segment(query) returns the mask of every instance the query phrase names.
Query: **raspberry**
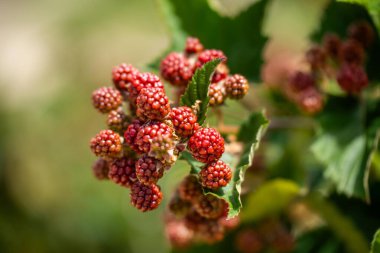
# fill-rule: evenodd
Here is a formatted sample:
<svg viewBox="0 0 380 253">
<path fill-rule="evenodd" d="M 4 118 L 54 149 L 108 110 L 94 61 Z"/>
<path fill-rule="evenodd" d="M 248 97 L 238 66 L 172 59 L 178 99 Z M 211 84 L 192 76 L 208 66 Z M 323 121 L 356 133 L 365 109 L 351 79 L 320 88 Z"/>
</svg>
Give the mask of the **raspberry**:
<svg viewBox="0 0 380 253">
<path fill-rule="evenodd" d="M 122 132 L 126 129 L 128 125 L 127 118 L 126 114 L 121 110 L 113 110 L 108 114 L 107 123 L 108 127 L 112 130 L 118 132 Z"/>
<path fill-rule="evenodd" d="M 348 31 L 348 35 L 351 39 L 355 40 L 360 43 L 364 47 L 369 47 L 372 43 L 373 42 L 375 37 L 375 33 L 373 29 L 369 23 L 365 21 L 360 21 L 349 26 Z"/>
<path fill-rule="evenodd" d="M 159 88 L 143 88 L 138 96 L 136 101 L 137 107 L 136 113 L 138 117 L 145 118 L 145 117 L 152 120 L 162 120 L 168 115 L 170 111 L 170 107 L 169 100 L 165 93 L 163 89 Z"/>
<path fill-rule="evenodd" d="M 264 246 L 263 244 L 263 240 L 260 235 L 259 233 L 252 229 L 248 228 L 243 230 L 238 233 L 235 239 L 235 245 L 239 252 L 244 253 L 257 253 L 261 252 Z"/>
<path fill-rule="evenodd" d="M 215 189 L 226 186 L 228 184 L 232 177 L 232 170 L 227 164 L 220 160 L 218 160 L 218 161 L 210 163 L 203 167 L 199 174 L 200 179 L 202 186 L 207 188 L 214 189 Z"/>
<path fill-rule="evenodd" d="M 325 66 L 326 58 L 326 54 L 324 50 L 321 47 L 317 46 L 312 46 L 306 53 L 306 60 L 310 65 L 313 70 L 319 69 Z"/>
<path fill-rule="evenodd" d="M 186 41 L 185 50 L 186 53 L 189 54 L 194 54 L 202 52 L 204 48 L 199 39 L 197 38 L 192 37 L 188 37 Z"/>
<path fill-rule="evenodd" d="M 158 180 L 163 176 L 164 170 L 164 165 L 158 160 L 154 158 L 145 155 L 138 159 L 138 160 L 135 166 L 136 168 L 136 174 L 138 179 L 142 184 L 149 185 L 157 183 Z"/>
<path fill-rule="evenodd" d="M 359 64 L 363 64 L 365 56 L 365 52 L 362 46 L 357 41 L 353 40 L 348 40 L 343 43 L 340 49 L 339 56 L 340 60 L 344 63 Z"/>
<path fill-rule="evenodd" d="M 223 52 L 219 50 L 211 49 L 210 50 L 206 50 L 200 53 L 198 57 L 197 66 L 197 67 L 201 67 L 204 64 L 208 62 L 217 58 L 222 58 L 225 62 L 227 59 L 227 58 Z"/>
<path fill-rule="evenodd" d="M 140 153 L 149 153 L 151 150 L 151 146 L 152 140 L 159 136 L 167 135 L 172 136 L 173 132 L 173 131 L 169 126 L 162 122 L 156 121 L 152 121 L 140 127 L 140 128 L 135 138 L 135 143 Z"/>
<path fill-rule="evenodd" d="M 113 82 L 116 88 L 123 91 L 127 91 L 128 87 L 129 84 L 133 81 L 135 77 L 139 72 L 136 68 L 129 64 L 122 63 L 121 65 L 115 66 L 112 70 L 112 76 Z"/>
<path fill-rule="evenodd" d="M 196 177 L 191 175 L 186 176 L 179 186 L 178 189 L 179 196 L 184 200 L 192 202 L 197 201 L 199 197 L 203 195 L 203 191 L 201 186 Z"/>
<path fill-rule="evenodd" d="M 144 88 L 159 88 L 164 89 L 164 87 L 159 78 L 159 77 L 151 73 L 138 73 L 132 81 L 130 85 L 128 87 L 129 96 L 132 103 L 134 103 L 141 90 Z"/>
<path fill-rule="evenodd" d="M 181 107 L 173 108 L 170 114 L 170 117 L 172 121 L 176 134 L 183 138 L 186 138 L 190 136 L 194 133 L 194 131 L 198 129 L 199 125 L 197 122 L 197 116 L 192 112 L 191 108 L 184 106 Z"/>
<path fill-rule="evenodd" d="M 187 58 L 186 58 L 181 54 L 174 52 L 168 55 L 167 57 L 162 60 L 160 67 L 160 71 L 163 78 L 169 82 L 174 85 L 182 86 L 186 86 L 188 82 L 191 78 L 193 74 L 193 68 Z"/>
<path fill-rule="evenodd" d="M 215 83 L 211 83 L 213 84 L 210 84 L 208 93 L 209 99 L 210 97 L 209 104 L 211 106 L 217 106 L 223 104 L 225 99 L 225 95 L 222 88 L 216 84 Z"/>
<path fill-rule="evenodd" d="M 361 67 L 357 65 L 353 64 L 344 64 L 338 72 L 337 77 L 337 81 L 341 88 L 347 92 L 351 94 L 358 93 L 364 88 L 368 85 L 368 78 L 366 73 L 364 69 Z"/>
<path fill-rule="evenodd" d="M 109 171 L 108 176 L 111 180 L 117 184 L 121 185 L 128 188 L 132 186 L 137 180 L 135 166 L 136 161 L 134 159 L 126 157 L 122 157 L 124 158 L 117 159 L 112 162 L 110 166 L 110 170 Z"/>
<path fill-rule="evenodd" d="M 209 194 L 205 195 L 202 195 L 195 204 L 194 207 L 196 212 L 203 217 L 209 219 L 213 219 L 220 218 L 223 214 L 225 209 L 226 203 L 225 201 L 214 196 Z"/>
<path fill-rule="evenodd" d="M 314 114 L 319 112 L 322 110 L 323 106 L 323 98 L 321 93 L 315 88 L 310 88 L 298 94 L 298 103 L 301 108 L 306 112 L 310 114 Z"/>
<path fill-rule="evenodd" d="M 156 209 L 159 205 L 160 204 L 163 197 L 162 193 L 160 190 L 159 186 L 158 186 L 154 184 L 148 186 L 140 183 L 141 182 L 137 182 L 132 185 L 130 194 L 131 200 L 131 204 L 138 209 L 143 212 L 144 212 Z"/>
<path fill-rule="evenodd" d="M 189 212 L 192 205 L 191 202 L 184 200 L 180 197 L 178 192 L 176 192 L 171 199 L 169 203 L 169 210 L 178 217 L 182 217 L 186 215 Z"/>
<path fill-rule="evenodd" d="M 111 130 L 101 130 L 96 136 L 92 138 L 90 142 L 90 146 L 92 151 L 96 156 L 105 157 L 115 157 L 119 156 L 122 150 L 122 145 L 121 143 L 119 134 L 116 133 Z"/>
<path fill-rule="evenodd" d="M 193 237 L 193 232 L 186 227 L 183 221 L 181 221 L 174 220 L 166 223 L 165 230 L 166 236 L 170 242 L 170 243 L 173 247 L 183 249 L 187 247 L 191 244 Z"/>
<path fill-rule="evenodd" d="M 224 140 L 220 134 L 218 133 L 216 129 L 212 128 L 201 128 L 195 132 L 193 136 L 189 139 L 187 147 L 192 154 L 195 159 L 199 161 L 204 163 L 208 163 L 219 159 L 222 155 L 224 151 Z"/>
<path fill-rule="evenodd" d="M 142 153 L 141 152 L 138 147 L 138 146 L 135 142 L 136 137 L 138 132 L 140 128 L 143 124 L 144 123 L 139 120 L 134 120 L 128 127 L 126 131 L 124 133 L 124 140 L 126 144 L 128 144 L 131 149 L 138 153 Z"/>
<path fill-rule="evenodd" d="M 99 180 L 106 180 L 108 179 L 109 163 L 105 160 L 101 158 L 100 158 L 93 164 L 92 169 L 93 173 L 95 177 Z"/>
<path fill-rule="evenodd" d="M 93 106 L 100 112 L 103 113 L 107 113 L 113 110 L 115 110 L 120 106 L 122 102 L 122 98 L 121 93 L 117 90 L 111 87 L 101 87 L 93 92 L 92 95 Z"/>
<path fill-rule="evenodd" d="M 306 73 L 301 71 L 297 71 L 290 77 L 289 84 L 291 90 L 298 93 L 313 87 L 315 87 L 315 80 L 313 75 L 309 73 Z"/>
<path fill-rule="evenodd" d="M 244 76 L 236 74 L 231 76 L 230 76 L 226 79 L 224 84 L 227 96 L 232 99 L 240 99 L 245 96 L 248 93 L 249 85 L 247 80 Z"/>
<path fill-rule="evenodd" d="M 330 33 L 327 33 L 323 38 L 323 47 L 325 51 L 331 58 L 335 59 L 338 57 L 340 49 L 341 43 L 341 41 L 338 35 Z"/>
</svg>

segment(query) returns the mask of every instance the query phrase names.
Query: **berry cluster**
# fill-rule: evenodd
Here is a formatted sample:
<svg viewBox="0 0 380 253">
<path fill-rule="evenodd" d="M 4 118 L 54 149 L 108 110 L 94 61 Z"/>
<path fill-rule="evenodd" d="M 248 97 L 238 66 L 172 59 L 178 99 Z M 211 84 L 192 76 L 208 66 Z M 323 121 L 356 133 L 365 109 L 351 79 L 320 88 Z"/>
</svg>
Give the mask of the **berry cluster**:
<svg viewBox="0 0 380 253">
<path fill-rule="evenodd" d="M 209 91 L 210 102 L 209 102 L 210 106 L 217 106 L 223 104 L 226 98 L 235 99 L 241 99 L 248 93 L 249 85 L 247 80 L 244 76 L 237 74 L 229 75 L 229 69 L 226 64 L 227 58 L 222 51 L 214 49 L 204 49 L 204 47 L 199 40 L 200 39 L 189 37 L 186 42 L 185 48 L 183 53 L 173 52 L 166 56 L 162 61 L 160 67 L 161 76 L 172 85 L 178 89 L 177 96 L 180 97 L 184 91 L 184 89 L 188 84 L 197 68 L 214 59 L 219 58 L 223 59 L 223 62 L 219 64 L 211 79 L 211 83 Z"/>
<path fill-rule="evenodd" d="M 365 22 L 358 22 L 351 25 L 347 32 L 347 37 L 344 41 L 337 34 L 328 33 L 323 38 L 322 44 L 313 46 L 306 52 L 305 59 L 308 70 L 296 71 L 290 75 L 288 82 L 288 94 L 299 106 L 303 110 L 308 113 L 313 114 L 322 110 L 324 102 L 324 95 L 322 91 L 323 86 L 329 83 L 331 79 L 335 79 L 342 90 L 351 95 L 355 95 L 361 92 L 368 84 L 368 78 L 364 66 L 366 56 L 365 49 L 369 47 L 373 41 L 374 37 L 374 32 L 371 26 Z"/>
<path fill-rule="evenodd" d="M 94 107 L 101 113 L 108 114 L 107 121 L 108 129 L 100 131 L 90 142 L 90 148 L 96 156 L 100 157 L 93 167 L 93 172 L 98 179 L 108 179 L 117 184 L 130 189 L 131 205 L 144 212 L 158 207 L 163 197 L 161 190 L 157 183 L 164 176 L 164 172 L 172 166 L 179 155 L 186 147 L 195 159 L 205 164 L 199 175 L 202 186 L 207 188 L 214 189 L 226 186 L 232 178 L 231 168 L 220 159 L 224 151 L 224 139 L 215 128 L 201 127 L 197 121 L 197 112 L 192 108 L 186 106 L 172 107 L 165 91 L 164 86 L 159 77 L 151 73 L 142 73 L 132 65 L 121 64 L 112 70 L 112 79 L 115 87 L 103 87 L 93 91 L 92 98 Z M 194 69 L 217 57 L 225 57 L 221 51 L 215 50 L 204 50 L 198 39 L 188 38 L 186 47 L 185 54 L 172 53 L 163 60 L 161 67 L 162 76 L 171 83 L 178 86 L 185 86 L 194 73 Z M 231 98 L 240 98 L 248 91 L 247 81 L 239 75 L 228 77 L 221 70 L 226 68 L 223 63 L 212 79 L 225 79 L 226 90 Z M 224 205 L 217 199 L 211 201 L 210 196 L 204 196 L 195 207 L 198 213 L 208 218 L 215 219 L 224 209 Z M 198 60 L 192 63 L 189 57 L 197 56 Z M 124 107 L 129 108 L 129 112 L 125 111 Z M 198 194 L 203 196 L 201 189 Z"/>
<path fill-rule="evenodd" d="M 223 239 L 226 230 L 235 228 L 239 222 L 238 218 L 227 220 L 226 217 L 228 209 L 228 205 L 225 201 L 210 194 L 204 196 L 202 186 L 197 177 L 189 175 L 180 183 L 170 201 L 166 222 L 166 233 L 169 240 L 174 247 L 185 247 L 192 243 L 197 242 L 214 243 Z M 181 231 L 180 235 L 177 231 Z"/>
</svg>

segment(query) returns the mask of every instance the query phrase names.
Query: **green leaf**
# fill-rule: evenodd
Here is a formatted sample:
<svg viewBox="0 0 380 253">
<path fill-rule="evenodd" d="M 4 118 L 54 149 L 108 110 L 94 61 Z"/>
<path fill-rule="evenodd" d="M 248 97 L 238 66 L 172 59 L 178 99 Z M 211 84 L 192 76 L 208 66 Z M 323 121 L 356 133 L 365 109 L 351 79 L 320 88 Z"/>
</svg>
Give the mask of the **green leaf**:
<svg viewBox="0 0 380 253">
<path fill-rule="evenodd" d="M 244 211 L 241 217 L 243 221 L 247 222 L 260 220 L 260 219 L 278 214 L 286 208 L 289 204 L 295 197 L 299 195 L 300 191 L 300 187 L 294 182 L 289 180 L 281 179 L 274 179 L 265 183 L 247 197 L 246 204 Z"/>
<path fill-rule="evenodd" d="M 199 38 L 206 48 L 213 48 L 223 50 L 228 58 L 228 64 L 232 73 L 239 73 L 244 75 L 250 79 L 259 79 L 263 48 L 266 42 L 266 38 L 261 33 L 261 29 L 265 14 L 266 7 L 268 0 L 259 1 L 251 6 L 244 12 L 233 19 L 221 16 L 211 8 L 206 0 L 194 0 L 190 1 L 176 0 L 162 0 L 158 3 L 170 6 L 170 11 L 163 13 L 168 16 L 170 21 L 174 15 L 180 23 L 176 22 L 176 28 L 178 24 L 184 33 Z"/>
<path fill-rule="evenodd" d="M 197 115 L 199 124 L 202 125 L 206 117 L 207 110 L 209 101 L 208 92 L 210 81 L 211 76 L 215 70 L 216 66 L 223 60 L 221 59 L 215 59 L 204 64 L 201 68 L 198 68 L 192 78 L 191 82 L 189 83 L 185 92 L 182 96 L 180 102 L 181 106 L 185 105 L 191 107 L 199 103 L 198 107 L 199 106 Z"/>
<path fill-rule="evenodd" d="M 370 253 L 379 253 L 380 251 L 380 229 L 378 229 L 373 238 L 371 245 L 371 249 Z"/>
<path fill-rule="evenodd" d="M 229 205 L 229 209 L 228 218 L 231 218 L 239 214 L 242 205 L 240 196 L 241 192 L 241 185 L 244 180 L 245 173 L 248 167 L 252 165 L 253 158 L 255 150 L 258 148 L 260 141 L 265 132 L 268 125 L 268 120 L 266 120 L 262 113 L 253 113 L 261 116 L 249 117 L 252 118 L 256 118 L 258 122 L 254 121 L 253 123 L 251 120 L 252 125 L 253 137 L 249 144 L 249 148 L 246 153 L 244 153 L 240 159 L 246 161 L 246 163 L 239 165 L 240 166 L 233 171 L 233 175 L 231 180 L 227 186 L 214 190 L 204 189 L 205 194 L 211 194 L 215 196 L 225 200 Z M 189 152 L 182 152 L 180 159 L 186 160 L 190 164 L 191 168 L 191 174 L 198 175 L 204 164 L 196 161 Z"/>
</svg>

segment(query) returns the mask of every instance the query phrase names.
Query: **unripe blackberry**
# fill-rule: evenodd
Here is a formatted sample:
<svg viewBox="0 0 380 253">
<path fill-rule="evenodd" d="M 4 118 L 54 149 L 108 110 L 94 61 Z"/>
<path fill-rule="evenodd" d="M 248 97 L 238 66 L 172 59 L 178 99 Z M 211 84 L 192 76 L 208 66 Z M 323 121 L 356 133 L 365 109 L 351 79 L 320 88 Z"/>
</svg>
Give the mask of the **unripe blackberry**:
<svg viewBox="0 0 380 253">
<path fill-rule="evenodd" d="M 249 85 L 247 79 L 243 76 L 238 74 L 234 74 L 236 75 L 229 76 L 225 81 L 224 85 L 227 97 L 231 98 L 232 99 L 240 99 L 244 97 L 248 92 L 249 88 Z"/>
<path fill-rule="evenodd" d="M 188 201 L 193 202 L 197 201 L 199 197 L 203 195 L 203 191 L 201 186 L 196 177 L 192 175 L 187 175 L 181 183 L 178 188 L 178 192 L 181 199 Z"/>
<path fill-rule="evenodd" d="M 121 93 L 117 90 L 111 87 L 101 87 L 93 92 L 92 95 L 92 99 L 93 105 L 99 112 L 103 113 L 107 113 L 113 110 L 115 110 L 120 106 L 122 102 L 122 98 Z"/>
<path fill-rule="evenodd" d="M 186 41 L 185 48 L 186 55 L 187 54 L 194 54 L 202 52 L 204 48 L 199 39 L 197 38 L 192 37 L 188 37 Z"/>
<path fill-rule="evenodd" d="M 361 44 L 354 40 L 346 40 L 342 45 L 339 52 L 339 57 L 341 62 L 351 64 L 355 64 L 359 65 L 363 64 L 365 57 L 365 52 Z"/>
<path fill-rule="evenodd" d="M 199 197 L 197 202 L 196 203 L 195 201 L 194 208 L 199 215 L 208 219 L 213 219 L 220 218 L 223 214 L 227 204 L 225 201 L 214 196 L 209 194 L 205 195 L 203 195 Z"/>
<path fill-rule="evenodd" d="M 128 188 L 132 186 L 137 180 L 135 166 L 136 161 L 132 158 L 125 157 L 118 159 L 117 159 L 112 162 L 109 170 L 108 177 L 115 183 Z"/>
<path fill-rule="evenodd" d="M 193 237 L 193 231 L 189 230 L 185 225 L 183 221 L 173 220 L 168 222 L 165 225 L 165 230 L 166 236 L 168 239 L 171 245 L 176 248 L 183 249 L 187 247 L 191 244 Z"/>
<path fill-rule="evenodd" d="M 174 127 L 175 131 L 177 135 L 183 138 L 186 138 L 190 136 L 199 128 L 199 124 L 197 122 L 197 116 L 193 113 L 192 109 L 186 106 L 181 106 L 183 107 L 177 107 L 172 109 L 170 114 L 170 118 Z"/>
<path fill-rule="evenodd" d="M 319 69 L 324 67 L 326 62 L 326 52 L 319 46 L 312 46 L 306 53 L 306 60 L 310 65 L 313 70 Z"/>
<path fill-rule="evenodd" d="M 178 86 L 186 86 L 193 74 L 193 68 L 190 63 L 188 59 L 181 54 L 174 52 L 168 55 L 167 57 L 162 60 L 160 67 L 160 72 L 163 78 L 173 85 Z"/>
<path fill-rule="evenodd" d="M 298 103 L 302 110 L 309 114 L 315 114 L 319 112 L 323 109 L 323 97 L 321 93 L 315 88 L 310 88 L 298 94 Z"/>
<path fill-rule="evenodd" d="M 135 120 L 130 124 L 129 125 L 124 133 L 124 140 L 127 145 L 133 150 L 138 153 L 142 153 L 143 152 L 139 150 L 139 146 L 136 144 L 135 140 L 138 132 L 143 124 L 144 123 L 139 120 Z"/>
<path fill-rule="evenodd" d="M 216 129 L 212 128 L 200 128 L 189 139 L 187 147 L 195 159 L 201 162 L 205 163 L 209 163 L 219 159 L 222 155 L 224 151 L 224 140 L 222 136 L 218 133 Z"/>
<path fill-rule="evenodd" d="M 227 78 L 229 73 L 229 69 L 225 63 L 220 63 L 216 68 L 214 74 L 212 76 L 211 82 L 213 83 L 217 83 Z"/>
<path fill-rule="evenodd" d="M 143 184 L 139 182 L 137 182 L 132 185 L 130 194 L 131 200 L 131 204 L 138 209 L 143 212 L 153 210 L 157 208 L 161 202 L 163 195 L 161 191 L 160 190 L 159 186 L 152 184 L 148 186 Z"/>
<path fill-rule="evenodd" d="M 116 133 L 111 130 L 101 130 L 96 136 L 91 139 L 90 143 L 90 147 L 92 151 L 96 156 L 105 157 L 117 157 L 121 154 L 122 148 L 122 146 L 119 134 Z"/>
<path fill-rule="evenodd" d="M 128 126 L 127 117 L 125 113 L 121 110 L 112 110 L 108 115 L 107 120 L 107 124 L 110 129 L 117 132 L 121 132 L 125 131 Z"/>
<path fill-rule="evenodd" d="M 373 42 L 375 37 L 375 33 L 373 29 L 369 23 L 365 21 L 360 21 L 362 22 L 356 22 L 349 26 L 348 31 L 348 35 L 351 39 L 355 40 L 360 43 L 364 47 L 369 47 L 372 43 Z"/>
<path fill-rule="evenodd" d="M 135 143 L 140 153 L 149 153 L 151 150 L 151 144 L 153 140 L 154 139 L 158 137 L 156 136 L 162 136 L 167 135 L 171 136 L 173 135 L 173 131 L 169 126 L 162 122 L 158 121 L 152 121 L 142 126 L 141 126 L 135 138 Z"/>
<path fill-rule="evenodd" d="M 169 210 L 176 216 L 178 217 L 182 217 L 186 215 L 190 210 L 192 206 L 191 202 L 185 200 L 180 197 L 178 192 L 176 192 L 171 199 L 168 206 L 169 206 Z"/>
<path fill-rule="evenodd" d="M 202 52 L 198 55 L 198 60 L 196 66 L 199 67 L 208 62 L 217 58 L 221 58 L 225 60 L 226 62 L 227 58 L 223 52 L 220 50 L 210 49 Z"/>
<path fill-rule="evenodd" d="M 339 71 L 337 75 L 337 81 L 341 88 L 347 92 L 348 93 L 353 94 L 358 93 L 364 88 L 368 85 L 368 78 L 366 73 L 364 69 L 360 66 L 353 64 L 344 64 Z"/>
<path fill-rule="evenodd" d="M 140 182 L 141 183 L 147 185 L 155 184 L 163 175 L 164 171 L 164 165 L 158 160 L 154 158 L 145 155 L 138 159 L 138 160 L 135 165 L 137 178 Z"/>
<path fill-rule="evenodd" d="M 136 68 L 129 64 L 122 63 L 121 65 L 115 66 L 112 70 L 112 76 L 113 82 L 116 88 L 123 91 L 127 91 L 128 90 L 128 86 L 134 79 L 139 72 Z"/>
<path fill-rule="evenodd" d="M 242 253 L 258 253 L 262 251 L 264 246 L 263 241 L 259 233 L 252 229 L 248 228 L 241 231 L 236 235 L 235 241 L 235 245 L 238 251 Z"/>
<path fill-rule="evenodd" d="M 163 89 L 159 88 L 145 88 L 140 91 L 140 93 L 137 97 L 136 103 L 137 107 L 136 113 L 138 117 L 143 118 L 147 118 L 151 120 L 161 120 L 165 118 L 170 112 L 170 107 L 169 100 L 165 93 Z"/>
<path fill-rule="evenodd" d="M 212 162 L 203 167 L 199 174 L 200 179 L 202 186 L 207 188 L 214 189 L 218 189 L 218 188 L 226 186 L 230 181 L 232 177 L 232 170 L 227 164 L 220 160 L 217 161 L 213 162 Z"/>
<path fill-rule="evenodd" d="M 151 73 L 138 73 L 131 83 L 128 87 L 129 96 L 132 103 L 134 103 L 141 90 L 144 88 L 159 88 L 164 89 L 164 87 L 160 80 L 158 76 Z"/>
<path fill-rule="evenodd" d="M 211 106 L 217 106 L 223 104 L 225 99 L 225 94 L 222 88 L 218 84 L 214 83 L 210 84 L 208 93 L 209 99 L 210 97 L 209 104 Z"/>
<path fill-rule="evenodd" d="M 338 58 L 341 44 L 341 41 L 338 35 L 331 33 L 327 33 L 329 34 L 324 35 L 323 40 L 323 47 L 328 56 L 329 56 L 334 59 Z"/>
<path fill-rule="evenodd" d="M 92 167 L 92 170 L 95 177 L 99 180 L 105 180 L 109 179 L 108 177 L 109 165 L 108 161 L 107 161 L 102 158 L 98 158 L 100 159 L 96 160 Z"/>
<path fill-rule="evenodd" d="M 291 76 L 289 80 L 289 86 L 292 91 L 298 93 L 307 90 L 307 89 L 315 87 L 315 80 L 314 76 L 310 73 L 302 72 L 303 71 L 298 71 L 291 75 Z"/>
<path fill-rule="evenodd" d="M 178 156 L 178 152 L 176 148 L 177 139 L 173 135 L 172 133 L 168 134 L 162 134 L 156 136 L 151 140 L 150 147 L 149 155 L 159 160 L 164 164 L 166 169 L 169 169 L 172 164 L 177 160 Z"/>
<path fill-rule="evenodd" d="M 225 230 L 222 224 L 218 220 L 214 219 L 207 219 L 201 216 L 196 212 L 191 212 L 184 218 L 185 226 L 194 231 L 195 240 L 199 242 L 203 242 L 211 244 L 215 243 L 223 239 Z"/>
</svg>

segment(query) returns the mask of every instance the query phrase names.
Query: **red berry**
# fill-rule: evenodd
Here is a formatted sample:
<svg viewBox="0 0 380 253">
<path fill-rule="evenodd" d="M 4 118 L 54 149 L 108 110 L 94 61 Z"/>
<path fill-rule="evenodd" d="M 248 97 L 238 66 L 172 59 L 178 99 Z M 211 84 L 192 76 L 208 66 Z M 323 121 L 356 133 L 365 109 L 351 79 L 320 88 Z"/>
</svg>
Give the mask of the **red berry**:
<svg viewBox="0 0 380 253">
<path fill-rule="evenodd" d="M 143 124 L 144 123 L 139 120 L 134 120 L 128 127 L 124 133 L 124 140 L 126 144 L 128 144 L 131 149 L 138 153 L 141 153 L 138 146 L 135 142 L 136 137 L 138 132 Z"/>
<path fill-rule="evenodd" d="M 202 52 L 204 48 L 199 39 L 197 38 L 192 37 L 188 37 L 186 41 L 185 50 L 186 53 L 189 54 L 193 54 Z"/>
<path fill-rule="evenodd" d="M 202 195 L 195 204 L 194 207 L 197 213 L 203 217 L 207 218 L 208 219 L 213 219 L 220 218 L 223 214 L 226 206 L 226 202 L 225 201 L 214 196 L 209 194 L 205 195 Z"/>
<path fill-rule="evenodd" d="M 188 82 L 191 78 L 193 74 L 193 68 L 190 63 L 188 59 L 181 54 L 174 52 L 168 55 L 167 57 L 162 60 L 160 67 L 160 71 L 163 78 L 169 82 L 174 85 L 182 86 L 186 86 Z"/>
<path fill-rule="evenodd" d="M 95 177 L 99 180 L 107 180 L 108 178 L 109 165 L 108 161 L 107 161 L 102 158 L 100 158 L 93 164 L 92 169 L 93 173 Z"/>
<path fill-rule="evenodd" d="M 227 164 L 220 160 L 217 161 L 213 162 L 212 162 L 203 167 L 199 174 L 202 185 L 204 187 L 212 189 L 215 189 L 226 186 L 228 184 L 232 177 L 232 170 Z"/>
<path fill-rule="evenodd" d="M 263 244 L 263 240 L 260 235 L 259 233 L 252 229 L 248 228 L 243 230 L 238 233 L 235 239 L 235 245 L 239 252 L 244 253 L 257 253 L 261 252 L 264 246 Z"/>
<path fill-rule="evenodd" d="M 193 202 L 197 201 L 199 197 L 203 195 L 203 191 L 201 186 L 196 177 L 191 175 L 187 175 L 181 183 L 178 188 L 179 197 L 187 201 Z"/>
<path fill-rule="evenodd" d="M 160 204 L 163 197 L 162 193 L 157 185 L 153 184 L 152 184 L 148 186 L 143 184 L 139 182 L 137 182 L 132 185 L 130 194 L 131 200 L 131 204 L 138 209 L 143 212 L 144 212 L 156 209 L 159 205 Z"/>
<path fill-rule="evenodd" d="M 170 243 L 173 247 L 183 249 L 187 247 L 191 244 L 193 237 L 193 231 L 189 230 L 185 225 L 183 221 L 179 220 L 171 220 L 165 224 L 165 230 L 166 236 L 170 242 Z"/>
<path fill-rule="evenodd" d="M 290 78 L 289 83 L 291 90 L 298 93 L 313 87 L 315 87 L 315 79 L 313 75 L 312 74 L 300 71 L 296 71 Z"/>
<path fill-rule="evenodd" d="M 134 79 L 139 72 L 136 68 L 129 64 L 122 63 L 121 65 L 115 66 L 112 70 L 112 76 L 113 82 L 116 88 L 123 91 L 127 91 L 128 87 L 130 84 Z"/>
<path fill-rule="evenodd" d="M 121 110 L 113 110 L 108 114 L 107 123 L 108 127 L 112 130 L 117 132 L 121 132 L 125 131 L 128 126 L 127 117 L 125 113 Z"/>
<path fill-rule="evenodd" d="M 358 93 L 364 88 L 368 85 L 368 78 L 366 73 L 364 69 L 361 67 L 357 65 L 353 64 L 344 64 L 339 71 L 337 75 L 337 81 L 341 88 L 347 92 L 351 94 Z"/>
<path fill-rule="evenodd" d="M 355 40 L 360 43 L 364 47 L 369 47 L 372 43 L 373 42 L 375 37 L 375 33 L 373 29 L 369 23 L 365 21 L 360 21 L 349 26 L 348 31 L 348 35 L 351 39 Z"/>
<path fill-rule="evenodd" d="M 340 49 L 339 55 L 341 62 L 346 63 L 352 64 L 356 64 L 360 65 L 363 64 L 365 57 L 365 52 L 361 44 L 354 40 L 346 40 L 342 45 Z"/>
<path fill-rule="evenodd" d="M 197 66 L 197 67 L 201 67 L 204 64 L 208 62 L 217 58 L 221 58 L 225 60 L 226 62 L 227 58 L 223 52 L 219 50 L 211 49 L 210 50 L 206 50 L 200 53 L 198 57 Z"/>
<path fill-rule="evenodd" d="M 140 91 L 140 93 L 137 98 L 136 102 L 137 108 L 136 113 L 138 117 L 143 118 L 147 118 L 151 120 L 161 120 L 165 118 L 170 112 L 170 107 L 169 100 L 165 93 L 163 89 L 159 88 L 145 88 Z"/>
<path fill-rule="evenodd" d="M 117 90 L 111 87 L 101 87 L 93 92 L 92 95 L 92 99 L 93 105 L 99 112 L 103 113 L 107 113 L 113 110 L 116 110 L 122 103 L 122 98 L 121 93 Z"/>
<path fill-rule="evenodd" d="M 248 92 L 249 88 L 249 85 L 247 80 L 244 76 L 236 74 L 231 76 L 230 76 L 226 79 L 224 84 L 226 93 L 227 96 L 232 99 L 240 99 L 244 97 Z"/>
<path fill-rule="evenodd" d="M 162 136 L 167 135 L 172 136 L 173 132 L 173 131 L 169 126 L 162 122 L 156 121 L 152 121 L 140 127 L 140 128 L 136 136 L 135 141 L 134 143 L 137 145 L 139 152 L 145 153 L 149 153 L 151 150 L 151 144 L 153 139 L 157 138 L 157 136 Z"/>
<path fill-rule="evenodd" d="M 224 63 L 220 63 L 217 67 L 213 75 L 212 74 L 212 78 L 211 82 L 213 83 L 217 83 L 223 80 L 228 77 L 229 71 L 229 70 L 226 64 Z"/>
<path fill-rule="evenodd" d="M 312 46 L 306 53 L 306 59 L 307 61 L 310 65 L 313 70 L 319 69 L 324 67 L 326 62 L 326 52 L 319 46 Z"/>
<path fill-rule="evenodd" d="M 195 132 L 193 136 L 190 137 L 187 147 L 192 154 L 195 159 L 201 162 L 206 163 L 212 162 L 219 159 L 222 155 L 224 151 L 224 140 L 222 136 L 218 133 L 216 129 L 212 128 L 200 128 Z"/>
<path fill-rule="evenodd" d="M 114 160 L 111 164 L 108 176 L 114 183 L 130 188 L 137 180 L 135 166 L 136 161 L 134 159 L 126 157 L 122 158 Z"/>
<path fill-rule="evenodd" d="M 174 215 L 178 217 L 182 217 L 186 215 L 190 210 L 192 206 L 191 202 L 185 200 L 180 197 L 178 192 L 176 192 L 171 199 L 169 203 L 169 209 Z"/>
<path fill-rule="evenodd" d="M 227 219 L 225 215 L 224 217 L 220 218 L 219 222 L 226 228 L 224 229 L 230 230 L 235 229 L 240 224 L 240 220 L 239 216 L 235 216 L 235 217 L 228 219 Z"/>
<path fill-rule="evenodd" d="M 183 107 L 179 107 L 173 108 L 170 114 L 170 117 L 172 121 L 175 131 L 177 135 L 183 138 L 186 138 L 190 136 L 194 133 L 194 131 L 198 129 L 199 125 L 197 122 L 197 116 L 192 112 L 191 108 L 190 108 L 186 106 L 181 106 Z"/>
<path fill-rule="evenodd" d="M 111 130 L 101 130 L 96 136 L 92 138 L 90 142 L 90 146 L 92 151 L 96 156 L 105 157 L 116 157 L 120 155 L 122 150 L 122 145 L 121 143 L 119 134 L 116 133 Z"/>
<path fill-rule="evenodd" d="M 327 33 L 323 38 L 323 47 L 328 56 L 329 56 L 334 59 L 336 59 L 339 55 L 339 53 L 341 45 L 341 41 L 338 35 L 330 33 Z"/>
<path fill-rule="evenodd" d="M 135 78 L 128 87 L 129 96 L 132 103 L 134 103 L 141 90 L 144 88 L 159 88 L 164 89 L 164 87 L 162 83 L 161 82 L 159 77 L 151 73 L 138 73 Z"/>
<path fill-rule="evenodd" d="M 315 114 L 319 112 L 323 109 L 323 97 L 321 93 L 315 88 L 310 88 L 306 90 L 305 90 L 298 94 L 298 103 L 302 110 L 310 114 Z"/>
<path fill-rule="evenodd" d="M 209 99 L 210 97 L 209 104 L 211 106 L 217 106 L 223 104 L 225 99 L 225 94 L 223 89 L 218 84 L 214 83 L 210 84 L 208 93 Z"/>
<path fill-rule="evenodd" d="M 157 183 L 158 180 L 163 176 L 164 170 L 165 169 L 163 163 L 158 160 L 154 158 L 145 155 L 138 159 L 135 166 L 136 168 L 136 174 L 138 179 L 142 184 L 149 185 Z"/>
</svg>

